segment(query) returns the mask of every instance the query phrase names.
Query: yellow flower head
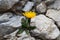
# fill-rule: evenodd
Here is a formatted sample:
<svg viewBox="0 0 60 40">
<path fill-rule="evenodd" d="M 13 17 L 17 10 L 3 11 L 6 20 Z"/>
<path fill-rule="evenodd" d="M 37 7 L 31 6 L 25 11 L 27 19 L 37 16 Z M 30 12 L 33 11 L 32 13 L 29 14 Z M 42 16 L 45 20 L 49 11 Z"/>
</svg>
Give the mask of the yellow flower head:
<svg viewBox="0 0 60 40">
<path fill-rule="evenodd" d="M 31 11 L 29 11 L 22 14 L 28 18 L 32 18 L 36 16 L 36 13 Z"/>
</svg>

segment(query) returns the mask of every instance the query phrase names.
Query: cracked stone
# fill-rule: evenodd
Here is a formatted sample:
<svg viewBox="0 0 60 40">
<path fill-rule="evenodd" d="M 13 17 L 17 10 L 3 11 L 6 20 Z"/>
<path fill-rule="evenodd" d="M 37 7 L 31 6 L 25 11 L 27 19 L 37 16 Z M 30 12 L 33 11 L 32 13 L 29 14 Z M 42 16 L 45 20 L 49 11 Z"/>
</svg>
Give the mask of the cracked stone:
<svg viewBox="0 0 60 40">
<path fill-rule="evenodd" d="M 42 15 L 39 15 L 31 19 L 31 22 L 35 24 L 36 28 L 37 29 L 32 30 L 32 34 L 33 32 L 34 36 L 36 35 L 37 36 L 41 36 L 42 35 L 46 37 L 44 38 L 50 39 L 54 39 L 58 37 L 60 33 L 59 34 L 59 30 L 56 25 L 55 25 L 53 20 L 48 18 L 45 16 L 41 14 Z"/>
<path fill-rule="evenodd" d="M 60 28 L 60 10 L 48 9 L 46 15 L 47 16 L 53 19 L 53 21 L 54 19 Z"/>
</svg>

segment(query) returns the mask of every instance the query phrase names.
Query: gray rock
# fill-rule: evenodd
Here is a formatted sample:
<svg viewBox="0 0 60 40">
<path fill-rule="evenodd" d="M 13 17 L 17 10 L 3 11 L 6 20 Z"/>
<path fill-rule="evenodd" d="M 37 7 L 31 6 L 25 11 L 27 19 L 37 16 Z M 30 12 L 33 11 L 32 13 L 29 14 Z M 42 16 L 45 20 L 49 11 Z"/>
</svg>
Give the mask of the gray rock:
<svg viewBox="0 0 60 40">
<path fill-rule="evenodd" d="M 34 38 L 29 35 L 27 35 L 25 31 L 22 33 L 21 33 L 19 38 L 16 39 L 18 40 L 36 40 Z"/>
<path fill-rule="evenodd" d="M 18 10 L 16 11 L 21 11 L 23 7 L 24 5 L 25 7 L 26 1 L 19 1 L 18 3 L 13 6 L 12 10 L 14 11 Z M 19 12 L 19 14 L 20 14 L 20 13 Z"/>
<path fill-rule="evenodd" d="M 15 16 L 11 18 L 10 18 L 8 22 L 0 23 L 4 25 L 9 25 L 15 27 L 20 27 L 21 25 L 21 19 L 25 17 L 22 16 Z"/>
<path fill-rule="evenodd" d="M 45 3 L 49 5 L 50 4 L 54 2 L 56 0 L 45 0 Z"/>
<path fill-rule="evenodd" d="M 60 27 L 60 10 L 49 9 L 46 14 L 46 16 L 47 16 L 51 18 L 56 21 L 59 27 Z"/>
<path fill-rule="evenodd" d="M 19 34 L 19 37 L 17 37 L 15 36 L 18 30 L 16 30 L 16 31 L 10 34 L 9 36 L 12 36 L 8 39 L 6 40 L 36 40 L 34 38 L 29 35 L 28 36 L 24 30 L 23 33 Z"/>
<path fill-rule="evenodd" d="M 18 0 L 0 0 L 0 11 L 5 11 L 11 8 L 14 4 L 18 2 Z"/>
<path fill-rule="evenodd" d="M 54 0 L 44 0 L 47 2 L 52 2 L 56 0 Z"/>
<path fill-rule="evenodd" d="M 59 11 L 60 7 L 60 0 L 56 0 L 54 3 L 47 7 L 49 8 L 58 9 Z"/>
<path fill-rule="evenodd" d="M 40 4 L 42 0 L 31 0 L 34 2 L 39 4 L 39 2 Z"/>
<path fill-rule="evenodd" d="M 8 38 L 5 40 L 17 40 L 16 33 L 17 35 L 18 30 L 17 28 L 17 30 L 9 34 L 4 36 L 4 38 Z"/>
<path fill-rule="evenodd" d="M 37 39 L 35 40 L 39 40 L 41 39 Z"/>
<path fill-rule="evenodd" d="M 56 40 L 60 40 L 60 34 L 56 39 Z"/>
<path fill-rule="evenodd" d="M 38 5 L 37 5 L 36 9 L 38 13 L 42 13 L 46 12 L 47 8 L 45 2 L 42 2 Z"/>
<path fill-rule="evenodd" d="M 43 0 L 33 0 L 31 1 L 37 2 L 41 2 Z"/>
<path fill-rule="evenodd" d="M 13 15 L 13 14 L 9 12 L 7 13 L 2 14 L 4 15 L 0 15 L 0 21 L 3 21 L 1 22 L 0 23 L 0 39 L 3 39 L 3 36 L 7 35 L 13 32 L 19 27 L 21 27 L 21 19 L 24 18 L 25 18 L 25 17 L 17 15 Z"/>
<path fill-rule="evenodd" d="M 3 36 L 7 35 L 15 31 L 16 29 L 11 26 L 5 25 L 0 25 L 0 40 L 4 38 Z"/>
<path fill-rule="evenodd" d="M 6 35 L 11 33 L 16 30 L 11 26 L 5 25 L 0 25 L 0 35 Z"/>
<path fill-rule="evenodd" d="M 34 5 L 34 2 L 32 2 L 28 1 L 25 6 L 22 10 L 25 11 L 30 11 Z"/>
<path fill-rule="evenodd" d="M 40 15 L 37 16 L 31 19 L 31 22 L 35 24 L 36 28 L 37 29 L 32 30 L 32 34 L 33 32 L 35 37 L 35 35 L 38 36 L 43 36 L 43 38 L 46 37 L 44 38 L 50 39 L 54 39 L 58 37 L 60 33 L 59 30 L 56 25 L 55 25 L 53 20 L 48 18 L 45 16 L 40 14 Z"/>
<path fill-rule="evenodd" d="M 7 13 L 3 13 L 5 14 L 0 15 L 0 23 L 3 21 L 8 21 L 10 18 L 11 16 L 12 18 L 13 14 L 9 12 Z"/>
<path fill-rule="evenodd" d="M 15 27 L 20 27 L 21 25 L 21 19 L 24 18 L 25 18 L 25 17 L 13 14 L 9 12 L 8 13 L 4 13 L 4 14 L 0 16 L 0 24 L 5 25 L 7 25 Z"/>
<path fill-rule="evenodd" d="M 30 0 L 21 0 L 26 2 Z"/>
</svg>

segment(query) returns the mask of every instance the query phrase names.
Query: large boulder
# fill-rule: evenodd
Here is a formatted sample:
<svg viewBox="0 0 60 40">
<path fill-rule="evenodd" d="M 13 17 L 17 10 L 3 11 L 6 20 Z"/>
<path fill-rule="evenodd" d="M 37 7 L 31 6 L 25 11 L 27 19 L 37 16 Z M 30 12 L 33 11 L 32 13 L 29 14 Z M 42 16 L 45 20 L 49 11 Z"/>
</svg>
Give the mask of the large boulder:
<svg viewBox="0 0 60 40">
<path fill-rule="evenodd" d="M 34 36 L 43 36 L 48 39 L 54 39 L 59 36 L 60 32 L 59 34 L 59 30 L 56 25 L 55 25 L 53 20 L 46 17 L 47 16 L 41 15 L 39 15 L 31 19 L 31 23 L 35 24 L 34 26 L 36 26 L 36 29 L 32 30 L 32 34 L 34 34 Z M 31 25 L 32 25 L 33 24 L 31 24 Z"/>
</svg>

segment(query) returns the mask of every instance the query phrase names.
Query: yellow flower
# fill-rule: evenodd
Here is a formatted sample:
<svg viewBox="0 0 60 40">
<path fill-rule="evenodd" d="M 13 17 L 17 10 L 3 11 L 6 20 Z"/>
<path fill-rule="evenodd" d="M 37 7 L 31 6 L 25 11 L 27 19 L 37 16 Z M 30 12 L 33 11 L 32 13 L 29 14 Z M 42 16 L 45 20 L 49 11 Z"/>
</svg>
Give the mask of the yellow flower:
<svg viewBox="0 0 60 40">
<path fill-rule="evenodd" d="M 32 18 L 36 16 L 36 13 L 31 11 L 29 11 L 22 14 L 28 18 Z"/>
</svg>

